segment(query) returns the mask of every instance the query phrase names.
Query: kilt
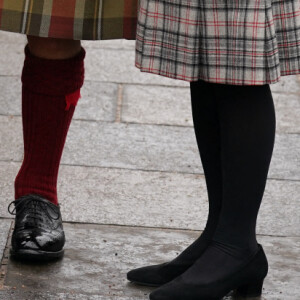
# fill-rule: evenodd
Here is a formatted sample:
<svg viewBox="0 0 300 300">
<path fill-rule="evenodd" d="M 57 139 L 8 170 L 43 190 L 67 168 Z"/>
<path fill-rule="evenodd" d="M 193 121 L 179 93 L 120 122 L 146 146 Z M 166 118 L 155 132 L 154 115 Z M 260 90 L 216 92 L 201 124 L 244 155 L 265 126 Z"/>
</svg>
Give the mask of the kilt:
<svg viewBox="0 0 300 300">
<path fill-rule="evenodd" d="M 138 0 L 0 0 L 0 30 L 15 32 L 36 36 L 80 40 L 91 40 L 114 39 L 124 38 L 129 39 L 135 39 L 137 15 L 137 4 Z"/>
<path fill-rule="evenodd" d="M 138 15 L 137 40 L 136 47 L 136 66 L 142 71 L 187 81 L 196 81 L 200 79 L 205 81 L 223 84 L 242 85 L 260 85 L 278 82 L 281 76 L 299 74 L 300 70 L 300 0 L 140 0 Z"/>
</svg>

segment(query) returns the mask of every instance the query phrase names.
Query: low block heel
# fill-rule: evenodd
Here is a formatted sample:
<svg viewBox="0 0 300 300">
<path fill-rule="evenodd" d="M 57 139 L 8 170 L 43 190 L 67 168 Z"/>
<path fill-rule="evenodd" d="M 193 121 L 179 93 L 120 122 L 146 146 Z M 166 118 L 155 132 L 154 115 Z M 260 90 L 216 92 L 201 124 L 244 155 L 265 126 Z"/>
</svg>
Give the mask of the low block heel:
<svg viewBox="0 0 300 300">
<path fill-rule="evenodd" d="M 246 297 L 257 297 L 261 296 L 262 292 L 263 284 L 263 280 L 261 281 L 255 281 L 251 282 L 248 284 L 238 287 L 236 291 L 239 296 Z"/>
</svg>

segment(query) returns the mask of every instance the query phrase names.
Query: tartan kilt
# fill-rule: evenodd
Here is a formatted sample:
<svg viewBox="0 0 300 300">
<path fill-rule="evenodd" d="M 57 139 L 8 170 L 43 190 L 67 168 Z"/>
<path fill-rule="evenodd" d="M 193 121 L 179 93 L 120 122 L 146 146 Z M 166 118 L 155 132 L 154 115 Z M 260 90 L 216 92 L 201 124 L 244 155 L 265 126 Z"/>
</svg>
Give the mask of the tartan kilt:
<svg viewBox="0 0 300 300">
<path fill-rule="evenodd" d="M 117 39 L 123 38 L 130 39 L 135 39 L 137 16 L 137 6 L 138 0 L 0 0 L 0 30 L 15 32 L 36 36 L 80 40 L 94 40 Z"/>
<path fill-rule="evenodd" d="M 278 82 L 281 76 L 300 74 L 300 0 L 140 0 L 138 15 L 137 40 L 136 47 L 136 66 L 142 71 L 187 81 L 196 81 L 200 79 L 205 81 L 223 84 L 242 85 L 260 85 Z"/>
</svg>

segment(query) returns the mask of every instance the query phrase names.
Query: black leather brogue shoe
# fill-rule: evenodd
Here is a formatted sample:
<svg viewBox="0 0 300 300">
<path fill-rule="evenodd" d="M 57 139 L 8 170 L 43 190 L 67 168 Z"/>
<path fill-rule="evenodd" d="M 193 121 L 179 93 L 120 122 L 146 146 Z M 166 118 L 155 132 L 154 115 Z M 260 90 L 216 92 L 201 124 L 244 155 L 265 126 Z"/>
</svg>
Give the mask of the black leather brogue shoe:
<svg viewBox="0 0 300 300">
<path fill-rule="evenodd" d="M 64 253 L 63 247 L 65 243 L 65 237 L 63 229 L 62 220 L 59 206 L 52 203 L 41 196 L 34 194 L 28 194 L 10 203 L 8 210 L 11 214 L 15 215 L 15 224 L 11 244 L 10 255 L 16 258 L 27 260 L 50 260 L 62 257 Z M 14 209 L 10 208 L 14 204 Z"/>
</svg>

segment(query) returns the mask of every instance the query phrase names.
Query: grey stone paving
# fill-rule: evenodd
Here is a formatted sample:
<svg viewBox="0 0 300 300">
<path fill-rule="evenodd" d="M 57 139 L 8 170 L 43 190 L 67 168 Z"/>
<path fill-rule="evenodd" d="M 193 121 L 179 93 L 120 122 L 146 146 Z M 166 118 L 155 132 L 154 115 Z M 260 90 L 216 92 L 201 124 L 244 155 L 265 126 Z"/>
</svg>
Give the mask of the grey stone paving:
<svg viewBox="0 0 300 300">
<path fill-rule="evenodd" d="M 135 85 L 125 85 L 124 90 L 124 96 L 122 110 L 122 121 L 131 123 L 172 125 L 185 126 L 193 126 L 191 110 L 190 92 L 188 88 L 179 88 L 156 86 L 158 85 L 150 86 L 142 86 L 137 89 Z"/>
<path fill-rule="evenodd" d="M 276 131 L 282 133 L 298 133 L 299 135 L 300 129 L 300 91 L 299 94 L 285 94 L 275 93 L 273 94 L 276 113 Z"/>
<path fill-rule="evenodd" d="M 0 91 L 1 89 L 0 98 L 0 115 L 20 115 L 21 113 L 21 81 L 19 77 L 13 76 L 0 76 Z"/>
<path fill-rule="evenodd" d="M 140 73 L 138 69 L 134 65 L 134 54 L 133 50 L 106 49 L 106 48 L 100 49 L 92 48 L 87 52 L 86 61 L 86 78 L 89 80 L 103 81 L 124 83 L 145 84 L 152 84 L 178 86 L 188 86 L 187 82 L 179 81 L 175 81 L 171 79 L 161 77 L 156 75 L 152 75 L 145 73 Z"/>
<path fill-rule="evenodd" d="M 282 77 L 280 82 L 277 83 L 271 86 L 273 92 L 289 94 L 298 94 L 299 96 L 300 90 L 300 86 L 299 84 L 300 76 L 289 76 L 287 77 Z"/>
<path fill-rule="evenodd" d="M 117 102 L 119 86 L 118 84 L 110 84 L 112 83 L 86 81 L 81 91 L 82 96 L 78 104 L 78 108 L 75 112 L 74 119 L 78 119 L 111 122 L 115 121 L 116 116 Z M 0 101 L 1 105 L 0 110 L 0 115 L 21 116 L 21 82 L 19 76 L 0 76 L 0 90 L 5 92 L 0 94 Z M 99 101 L 99 94 L 101 94 L 101 101 Z"/>
<path fill-rule="evenodd" d="M 170 230 L 117 226 L 91 225 L 77 225 L 65 224 L 65 228 L 68 239 L 64 259 L 55 263 L 43 265 L 39 264 L 35 265 L 22 263 L 15 261 L 10 261 L 5 283 L 6 286 L 17 291 L 25 291 L 29 290 L 42 291 L 47 290 L 48 292 L 106 296 L 110 297 L 114 296 L 118 299 L 146 299 L 153 288 L 136 286 L 127 282 L 126 277 L 127 271 L 133 268 L 145 265 L 165 262 L 175 257 L 198 236 L 199 232 L 175 230 Z M 298 250 L 300 245 L 300 238 L 286 238 L 259 236 L 258 241 L 263 244 L 270 263 L 270 273 L 265 281 L 263 299 L 279 299 L 283 293 L 285 299 L 296 299 L 299 291 L 297 284 L 300 279 L 299 271 L 300 265 L 300 258 Z"/>
<path fill-rule="evenodd" d="M 190 93 L 189 88 L 173 87 L 165 87 L 154 85 L 143 86 L 138 89 L 133 85 L 125 85 L 124 90 L 124 97 L 122 111 L 122 121 L 135 123 L 148 124 L 174 125 L 183 126 L 193 126 L 190 101 Z M 277 121 L 277 133 L 299 133 L 300 123 L 300 99 L 299 94 L 278 93 L 274 87 L 274 91 L 273 96 L 275 104 Z"/>
<path fill-rule="evenodd" d="M 85 85 L 81 92 L 82 97 L 78 104 L 78 108 L 74 115 L 74 119 L 92 120 L 99 121 L 104 121 L 111 122 L 115 121 L 117 106 L 116 100 L 118 96 L 118 92 L 119 88 L 117 84 L 105 83 L 86 81 Z M 101 94 L 101 101 L 99 101 L 99 94 Z"/>
<path fill-rule="evenodd" d="M 6 245 L 7 237 L 9 229 L 11 222 L 10 220 L 0 219 L 0 248 L 1 250 L 4 249 L 5 245 Z M 2 254 L 4 253 L 0 253 L 1 258 L 2 256 Z M 0 205 L 2 206 L 0 207 L 6 207 L 4 206 Z"/>
<path fill-rule="evenodd" d="M 5 248 L 7 240 L 8 234 L 12 220 L 0 219 L 0 259 L 2 259 L 4 254 L 3 252 Z M 3 206 L 1 204 L 1 208 L 2 207 L 6 207 L 6 203 L 5 202 Z M 3 275 L 1 272 L 0 277 L 0 281 L 1 283 L 1 279 Z M 0 282 L 0 286 L 1 288 L 1 284 Z"/>
<path fill-rule="evenodd" d="M 65 293 L 61 293 L 42 291 L 34 291 L 36 290 L 29 291 L 25 291 L 24 292 L 25 288 L 20 291 L 12 290 L 4 291 L 0 291 L 0 299 L 3 300 L 46 300 L 52 299 L 59 300 L 141 300 L 141 297 L 134 297 L 126 296 L 122 297 L 105 295 L 106 296 L 96 295 L 86 295 L 78 293 L 79 294 Z"/>
<path fill-rule="evenodd" d="M 194 129 L 190 127 L 155 125 L 97 122 L 74 120 L 71 125 L 62 159 L 62 164 L 121 168 L 143 170 L 190 173 L 203 173 L 195 138 Z M 276 143 L 269 173 L 269 178 L 296 180 L 300 180 L 300 134 L 282 134 L 278 133 L 276 137 Z M 0 142 L 2 146 L 0 150 L 1 159 L 8 161 L 20 161 L 23 155 L 21 118 L 17 116 L 0 116 Z M 84 151 L 81 150 L 84 144 Z"/>
<path fill-rule="evenodd" d="M 15 299 L 73 299 L 138 300 L 147 299 L 150 289 L 138 287 L 127 283 L 125 276 L 127 270 L 144 264 L 162 262 L 172 258 L 201 233 L 189 230 L 203 230 L 208 208 L 205 182 L 192 126 L 192 122 L 188 83 L 140 73 L 134 66 L 134 41 L 105 41 L 101 42 L 82 42 L 87 51 L 86 63 L 86 80 L 68 137 L 60 170 L 58 190 L 65 222 L 80 222 L 76 224 L 65 224 L 67 236 L 67 249 L 65 258 L 53 265 L 25 265 L 9 260 L 5 282 L 7 289 L 0 288 L 0 300 Z M 257 223 L 258 238 L 266 249 L 270 264 L 270 271 L 265 283 L 263 300 L 295 300 L 300 298 L 299 276 L 300 220 L 299 194 L 300 190 L 300 76 L 290 76 L 271 86 L 275 102 L 277 118 L 277 132 L 275 148 L 263 201 Z M 6 208 L 13 196 L 13 181 L 23 156 L 21 117 L 21 74 L 24 56 L 23 51 L 25 39 L 22 35 L 0 32 L 0 206 L 0 255 L 2 256 L 11 220 Z"/>
<path fill-rule="evenodd" d="M 92 167 L 61 166 L 58 190 L 64 221 L 73 222 L 111 224 L 171 228 L 177 228 L 197 230 L 203 230 L 207 216 L 208 208 L 206 187 L 203 175 L 176 173 L 154 172 Z M 257 233 L 262 234 L 280 236 L 300 236 L 300 208 L 299 203 L 300 181 L 286 181 L 269 179 L 257 223 Z M 0 162 L 0 185 L 4 188 L 0 189 L 0 204 L 4 207 L 12 200 L 13 188 L 13 180 L 19 167 L 19 163 Z M 1 217 L 11 217 L 4 209 L 0 214 Z"/>
<path fill-rule="evenodd" d="M 73 119 L 104 121 L 116 121 L 117 103 L 121 93 L 121 121 L 126 123 L 154 124 L 158 125 L 193 126 L 190 101 L 189 90 L 187 87 L 167 87 L 155 85 L 140 86 L 137 90 L 136 85 L 128 84 L 114 84 L 102 82 L 95 82 L 86 80 L 81 92 L 82 96 Z M 299 94 L 292 94 L 273 92 L 276 109 L 277 125 L 277 133 L 295 133 L 299 132 L 300 124 L 300 103 Z M 0 89 L 2 92 L 0 96 L 1 107 L 0 108 L 0 115 L 21 115 L 21 82 L 19 76 L 0 76 Z"/>
</svg>

